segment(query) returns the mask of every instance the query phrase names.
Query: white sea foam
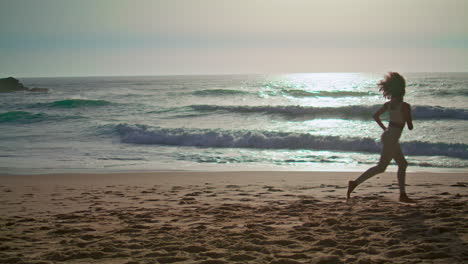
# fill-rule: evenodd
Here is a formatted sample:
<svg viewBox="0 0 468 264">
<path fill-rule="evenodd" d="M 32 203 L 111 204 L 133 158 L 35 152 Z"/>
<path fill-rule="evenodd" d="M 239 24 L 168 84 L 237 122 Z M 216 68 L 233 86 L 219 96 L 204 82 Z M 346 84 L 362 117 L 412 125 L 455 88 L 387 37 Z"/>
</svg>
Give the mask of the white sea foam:
<svg viewBox="0 0 468 264">
<path fill-rule="evenodd" d="M 219 148 L 244 148 L 267 149 L 297 149 L 360 152 L 376 153 L 380 152 L 379 144 L 376 140 L 369 138 L 346 137 L 330 136 L 320 136 L 301 133 L 285 133 L 265 131 L 243 131 L 200 129 L 190 129 L 178 128 L 174 129 L 162 128 L 151 128 L 147 126 L 122 124 L 118 124 L 116 129 L 123 143 L 140 144 L 170 145 L 177 146 L 189 146 Z M 434 156 L 444 156 L 468 159 L 468 145 L 462 144 L 433 143 L 417 141 L 411 141 L 401 143 L 403 150 L 407 155 Z"/>
</svg>

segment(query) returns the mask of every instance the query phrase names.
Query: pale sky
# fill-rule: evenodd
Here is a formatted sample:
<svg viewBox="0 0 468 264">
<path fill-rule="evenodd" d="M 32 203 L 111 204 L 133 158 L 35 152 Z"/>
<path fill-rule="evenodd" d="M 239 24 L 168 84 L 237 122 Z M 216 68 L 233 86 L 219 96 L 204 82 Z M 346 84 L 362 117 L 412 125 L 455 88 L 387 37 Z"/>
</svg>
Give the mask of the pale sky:
<svg viewBox="0 0 468 264">
<path fill-rule="evenodd" d="M 0 0 L 0 78 L 5 76 L 26 77 L 49 76 L 140 75 L 199 74 L 323 72 L 378 72 L 391 70 L 408 72 L 453 71 L 468 71 L 468 0 L 216 0 Z"/>
</svg>

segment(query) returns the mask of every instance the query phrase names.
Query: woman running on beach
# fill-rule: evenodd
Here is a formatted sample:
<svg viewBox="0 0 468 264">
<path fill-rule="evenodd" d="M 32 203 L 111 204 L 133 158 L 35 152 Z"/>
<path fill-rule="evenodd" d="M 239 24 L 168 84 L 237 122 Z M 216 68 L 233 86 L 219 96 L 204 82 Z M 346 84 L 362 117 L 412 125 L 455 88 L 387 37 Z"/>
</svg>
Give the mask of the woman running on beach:
<svg viewBox="0 0 468 264">
<path fill-rule="evenodd" d="M 379 91 L 383 91 L 383 96 L 391 100 L 387 102 L 373 115 L 374 119 L 384 131 L 381 136 L 383 147 L 378 165 L 369 169 L 355 180 L 348 183 L 347 199 L 349 199 L 351 194 L 355 188 L 368 179 L 377 174 L 384 172 L 392 159 L 394 159 L 398 166 L 398 180 L 400 192 L 399 202 L 414 203 L 416 202 L 408 197 L 405 190 L 405 179 L 406 169 L 408 164 L 400 148 L 399 139 L 406 123 L 411 131 L 413 128 L 410 105 L 402 100 L 405 93 L 405 80 L 398 72 L 390 72 L 378 83 Z M 387 128 L 381 121 L 380 115 L 389 110 L 390 120 Z"/>
</svg>

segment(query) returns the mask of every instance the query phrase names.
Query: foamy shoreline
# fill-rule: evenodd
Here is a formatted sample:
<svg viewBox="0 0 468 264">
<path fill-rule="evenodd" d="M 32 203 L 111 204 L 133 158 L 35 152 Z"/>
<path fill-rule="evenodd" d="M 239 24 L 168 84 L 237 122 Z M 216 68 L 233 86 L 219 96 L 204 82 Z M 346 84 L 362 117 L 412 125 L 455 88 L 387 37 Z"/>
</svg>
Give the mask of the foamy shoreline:
<svg viewBox="0 0 468 264">
<path fill-rule="evenodd" d="M 347 204 L 345 198 L 347 180 L 358 176 L 359 172 L 237 172 L 174 171 L 141 173 L 17 175 L 0 175 L 0 263 L 141 263 L 284 263 L 446 263 L 462 263 L 468 261 L 468 173 L 407 173 L 407 190 L 410 196 L 419 202 L 414 206 L 397 202 L 398 192 L 395 172 L 388 172 L 377 176 L 358 188 Z"/>
</svg>

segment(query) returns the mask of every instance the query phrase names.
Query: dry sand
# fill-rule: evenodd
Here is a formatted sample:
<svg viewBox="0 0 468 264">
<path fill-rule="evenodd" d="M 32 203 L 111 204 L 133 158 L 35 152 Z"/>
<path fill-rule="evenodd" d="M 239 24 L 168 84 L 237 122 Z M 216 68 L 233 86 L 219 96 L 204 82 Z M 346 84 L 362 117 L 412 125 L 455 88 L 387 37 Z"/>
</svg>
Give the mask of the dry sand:
<svg viewBox="0 0 468 264">
<path fill-rule="evenodd" d="M 345 199 L 347 179 L 357 177 L 358 173 L 312 172 L 158 172 L 154 173 L 33 175 L 0 176 L 0 263 L 203 263 L 207 264 L 228 263 L 274 263 L 278 264 L 303 263 L 468 263 L 468 174 L 408 173 L 408 194 L 419 202 L 414 205 L 399 203 L 395 173 L 386 173 L 373 178 L 357 188 L 348 204 Z"/>
</svg>

